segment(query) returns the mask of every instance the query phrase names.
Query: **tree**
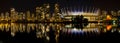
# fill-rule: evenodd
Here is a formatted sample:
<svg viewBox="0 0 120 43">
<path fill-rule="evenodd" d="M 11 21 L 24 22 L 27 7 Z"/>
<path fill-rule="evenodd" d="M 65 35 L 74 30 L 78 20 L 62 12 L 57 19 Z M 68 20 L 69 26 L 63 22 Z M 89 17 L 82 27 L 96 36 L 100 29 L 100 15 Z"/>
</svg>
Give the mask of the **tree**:
<svg viewBox="0 0 120 43">
<path fill-rule="evenodd" d="M 82 29 L 86 26 L 88 25 L 88 19 L 84 18 L 84 16 L 82 15 L 80 16 L 76 16 L 73 21 L 74 25 L 75 28 L 79 28 Z"/>
</svg>

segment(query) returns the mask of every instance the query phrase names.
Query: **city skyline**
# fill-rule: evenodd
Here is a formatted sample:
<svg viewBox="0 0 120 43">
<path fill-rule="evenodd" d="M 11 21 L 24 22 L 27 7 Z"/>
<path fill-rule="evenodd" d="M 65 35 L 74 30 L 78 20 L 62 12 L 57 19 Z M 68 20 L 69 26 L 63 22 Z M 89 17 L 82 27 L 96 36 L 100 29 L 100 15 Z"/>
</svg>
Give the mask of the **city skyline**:
<svg viewBox="0 0 120 43">
<path fill-rule="evenodd" d="M 19 21 L 19 20 L 23 22 L 25 21 L 23 20 L 28 21 L 38 22 L 36 21 L 42 22 L 40 21 L 44 22 L 42 21 L 47 22 L 62 22 L 66 19 L 68 19 L 68 21 L 72 21 L 72 18 L 76 18 L 77 15 L 83 15 L 86 19 L 87 17 L 88 21 L 93 21 L 91 22 L 95 21 L 96 22 L 101 19 L 102 20 L 106 20 L 107 15 L 110 15 L 109 19 L 110 18 L 112 18 L 111 21 L 112 19 L 117 20 L 117 17 L 115 17 L 120 15 L 120 13 L 119 15 L 120 10 L 116 11 L 110 10 L 112 11 L 105 11 L 98 8 L 93 8 L 95 7 L 91 8 L 93 7 L 64 7 L 61 9 L 59 4 L 57 3 L 54 4 L 54 6 L 52 6 L 48 3 L 46 4 L 44 4 L 40 6 L 38 6 L 35 8 L 33 9 L 36 11 L 29 11 L 31 10 L 23 11 L 17 11 L 16 8 L 11 8 L 7 11 L 3 12 L 1 12 L 0 19 L 1 21 L 5 21 L 3 20 L 7 21 L 11 20 L 9 21 Z M 54 11 L 51 11 L 51 7 L 55 7 L 52 9 Z"/>
<path fill-rule="evenodd" d="M 108 40 L 109 41 L 115 40 L 119 41 L 120 39 L 120 4 L 119 6 L 120 1 L 118 0 L 0 0 L 0 43 L 38 43 L 67 43 L 72 42 L 76 43 L 78 40 L 80 43 L 83 42 L 92 42 L 99 41 L 104 42 Z"/>
<path fill-rule="evenodd" d="M 79 6 L 79 7 L 83 6 L 87 6 L 90 7 L 88 6 L 93 7 L 99 8 L 103 10 L 118 10 L 120 6 L 120 5 L 118 5 L 120 1 L 118 0 L 73 0 L 75 1 L 71 0 L 0 0 L 0 12 L 3 12 L 9 10 L 9 8 L 16 8 L 16 10 L 21 11 L 29 10 L 34 11 L 33 7 L 34 8 L 38 6 L 42 6 L 41 5 L 46 3 L 50 3 L 50 5 L 54 6 L 51 4 L 58 3 L 59 3 L 61 7 L 67 7 L 75 5 L 73 6 Z"/>
</svg>

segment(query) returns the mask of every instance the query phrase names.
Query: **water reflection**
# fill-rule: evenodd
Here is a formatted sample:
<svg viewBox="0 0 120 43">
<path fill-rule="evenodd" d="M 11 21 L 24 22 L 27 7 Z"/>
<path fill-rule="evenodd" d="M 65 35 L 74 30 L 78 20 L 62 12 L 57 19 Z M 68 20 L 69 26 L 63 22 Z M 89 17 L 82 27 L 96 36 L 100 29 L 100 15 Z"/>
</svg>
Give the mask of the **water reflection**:
<svg viewBox="0 0 120 43">
<path fill-rule="evenodd" d="M 90 33 L 95 33 L 99 34 L 101 32 L 100 27 L 97 26 L 100 24 L 96 23 L 88 23 L 90 24 L 85 25 L 87 24 L 83 25 L 85 24 L 71 24 L 65 25 L 65 28 L 67 29 L 62 29 L 63 34 L 64 33 L 73 34 L 77 34 Z"/>
<path fill-rule="evenodd" d="M 60 35 L 61 34 L 66 35 L 69 34 L 67 35 L 72 34 L 86 35 L 89 36 L 90 34 L 94 35 L 91 33 L 98 34 L 109 31 L 112 32 L 116 31 L 120 32 L 119 25 L 117 24 L 109 24 L 99 23 L 95 23 L 83 24 L 85 23 L 81 24 L 69 24 L 55 23 L 29 23 L 25 24 L 19 23 L 1 23 L 0 26 L 0 31 L 5 32 L 12 32 L 10 33 L 12 37 L 15 37 L 16 35 L 16 33 L 28 33 L 28 34 L 32 31 L 36 32 L 35 33 L 36 38 L 39 38 L 44 39 L 48 41 L 52 41 L 56 40 L 56 42 L 58 42 Z"/>
</svg>

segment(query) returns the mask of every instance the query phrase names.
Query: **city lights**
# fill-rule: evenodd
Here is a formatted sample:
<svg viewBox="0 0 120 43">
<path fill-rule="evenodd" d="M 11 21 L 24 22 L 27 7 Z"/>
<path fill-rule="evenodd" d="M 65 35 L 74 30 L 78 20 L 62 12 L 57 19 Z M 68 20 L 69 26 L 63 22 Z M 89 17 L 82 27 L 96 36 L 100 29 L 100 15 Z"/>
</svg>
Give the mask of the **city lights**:
<svg viewBox="0 0 120 43">
<path fill-rule="evenodd" d="M 59 37 L 64 36 L 74 37 L 74 35 L 80 37 L 96 36 L 104 33 L 104 34 L 110 31 L 111 32 L 113 33 L 117 31 L 120 32 L 118 27 L 119 27 L 120 17 L 120 10 L 115 11 L 109 10 L 110 11 L 99 9 L 101 8 L 90 7 L 86 6 L 86 7 L 84 6 L 80 7 L 82 6 L 74 7 L 71 6 L 67 7 L 60 7 L 62 6 L 58 3 L 55 3 L 51 5 L 52 4 L 46 3 L 48 4 L 43 4 L 34 8 L 34 11 L 29 10 L 29 9 L 25 11 L 17 11 L 17 9 L 15 8 L 10 8 L 10 10 L 9 11 L 1 12 L 0 15 L 0 31 L 2 32 L 6 31 L 4 32 L 10 32 L 10 34 L 12 37 L 16 37 L 18 33 L 22 33 L 29 34 L 36 37 L 34 38 L 37 39 L 43 39 L 47 41 L 45 42 L 50 42 L 52 38 L 53 39 L 57 41 L 55 42 L 59 42 Z M 115 28 L 117 29 L 114 29 Z"/>
</svg>

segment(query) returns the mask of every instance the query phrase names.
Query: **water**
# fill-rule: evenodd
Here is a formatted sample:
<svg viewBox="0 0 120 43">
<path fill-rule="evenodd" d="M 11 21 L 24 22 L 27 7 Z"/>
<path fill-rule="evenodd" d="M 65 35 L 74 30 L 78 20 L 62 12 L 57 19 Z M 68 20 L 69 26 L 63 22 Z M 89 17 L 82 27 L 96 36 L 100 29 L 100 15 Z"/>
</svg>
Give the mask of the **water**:
<svg viewBox="0 0 120 43">
<path fill-rule="evenodd" d="M 118 23 L 114 24 L 102 23 L 89 23 L 87 24 L 83 23 L 79 24 L 73 23 L 75 24 L 69 23 L 70 24 L 66 23 L 67 24 L 63 23 L 1 23 L 0 26 L 0 43 L 63 43 L 67 42 L 66 43 L 74 41 L 75 42 L 80 41 L 78 42 L 86 41 L 84 42 L 89 41 L 93 42 L 96 41 L 101 41 L 114 40 L 119 41 L 120 37 L 118 36 L 120 36 L 119 32 L 120 33 L 119 25 Z"/>
</svg>

